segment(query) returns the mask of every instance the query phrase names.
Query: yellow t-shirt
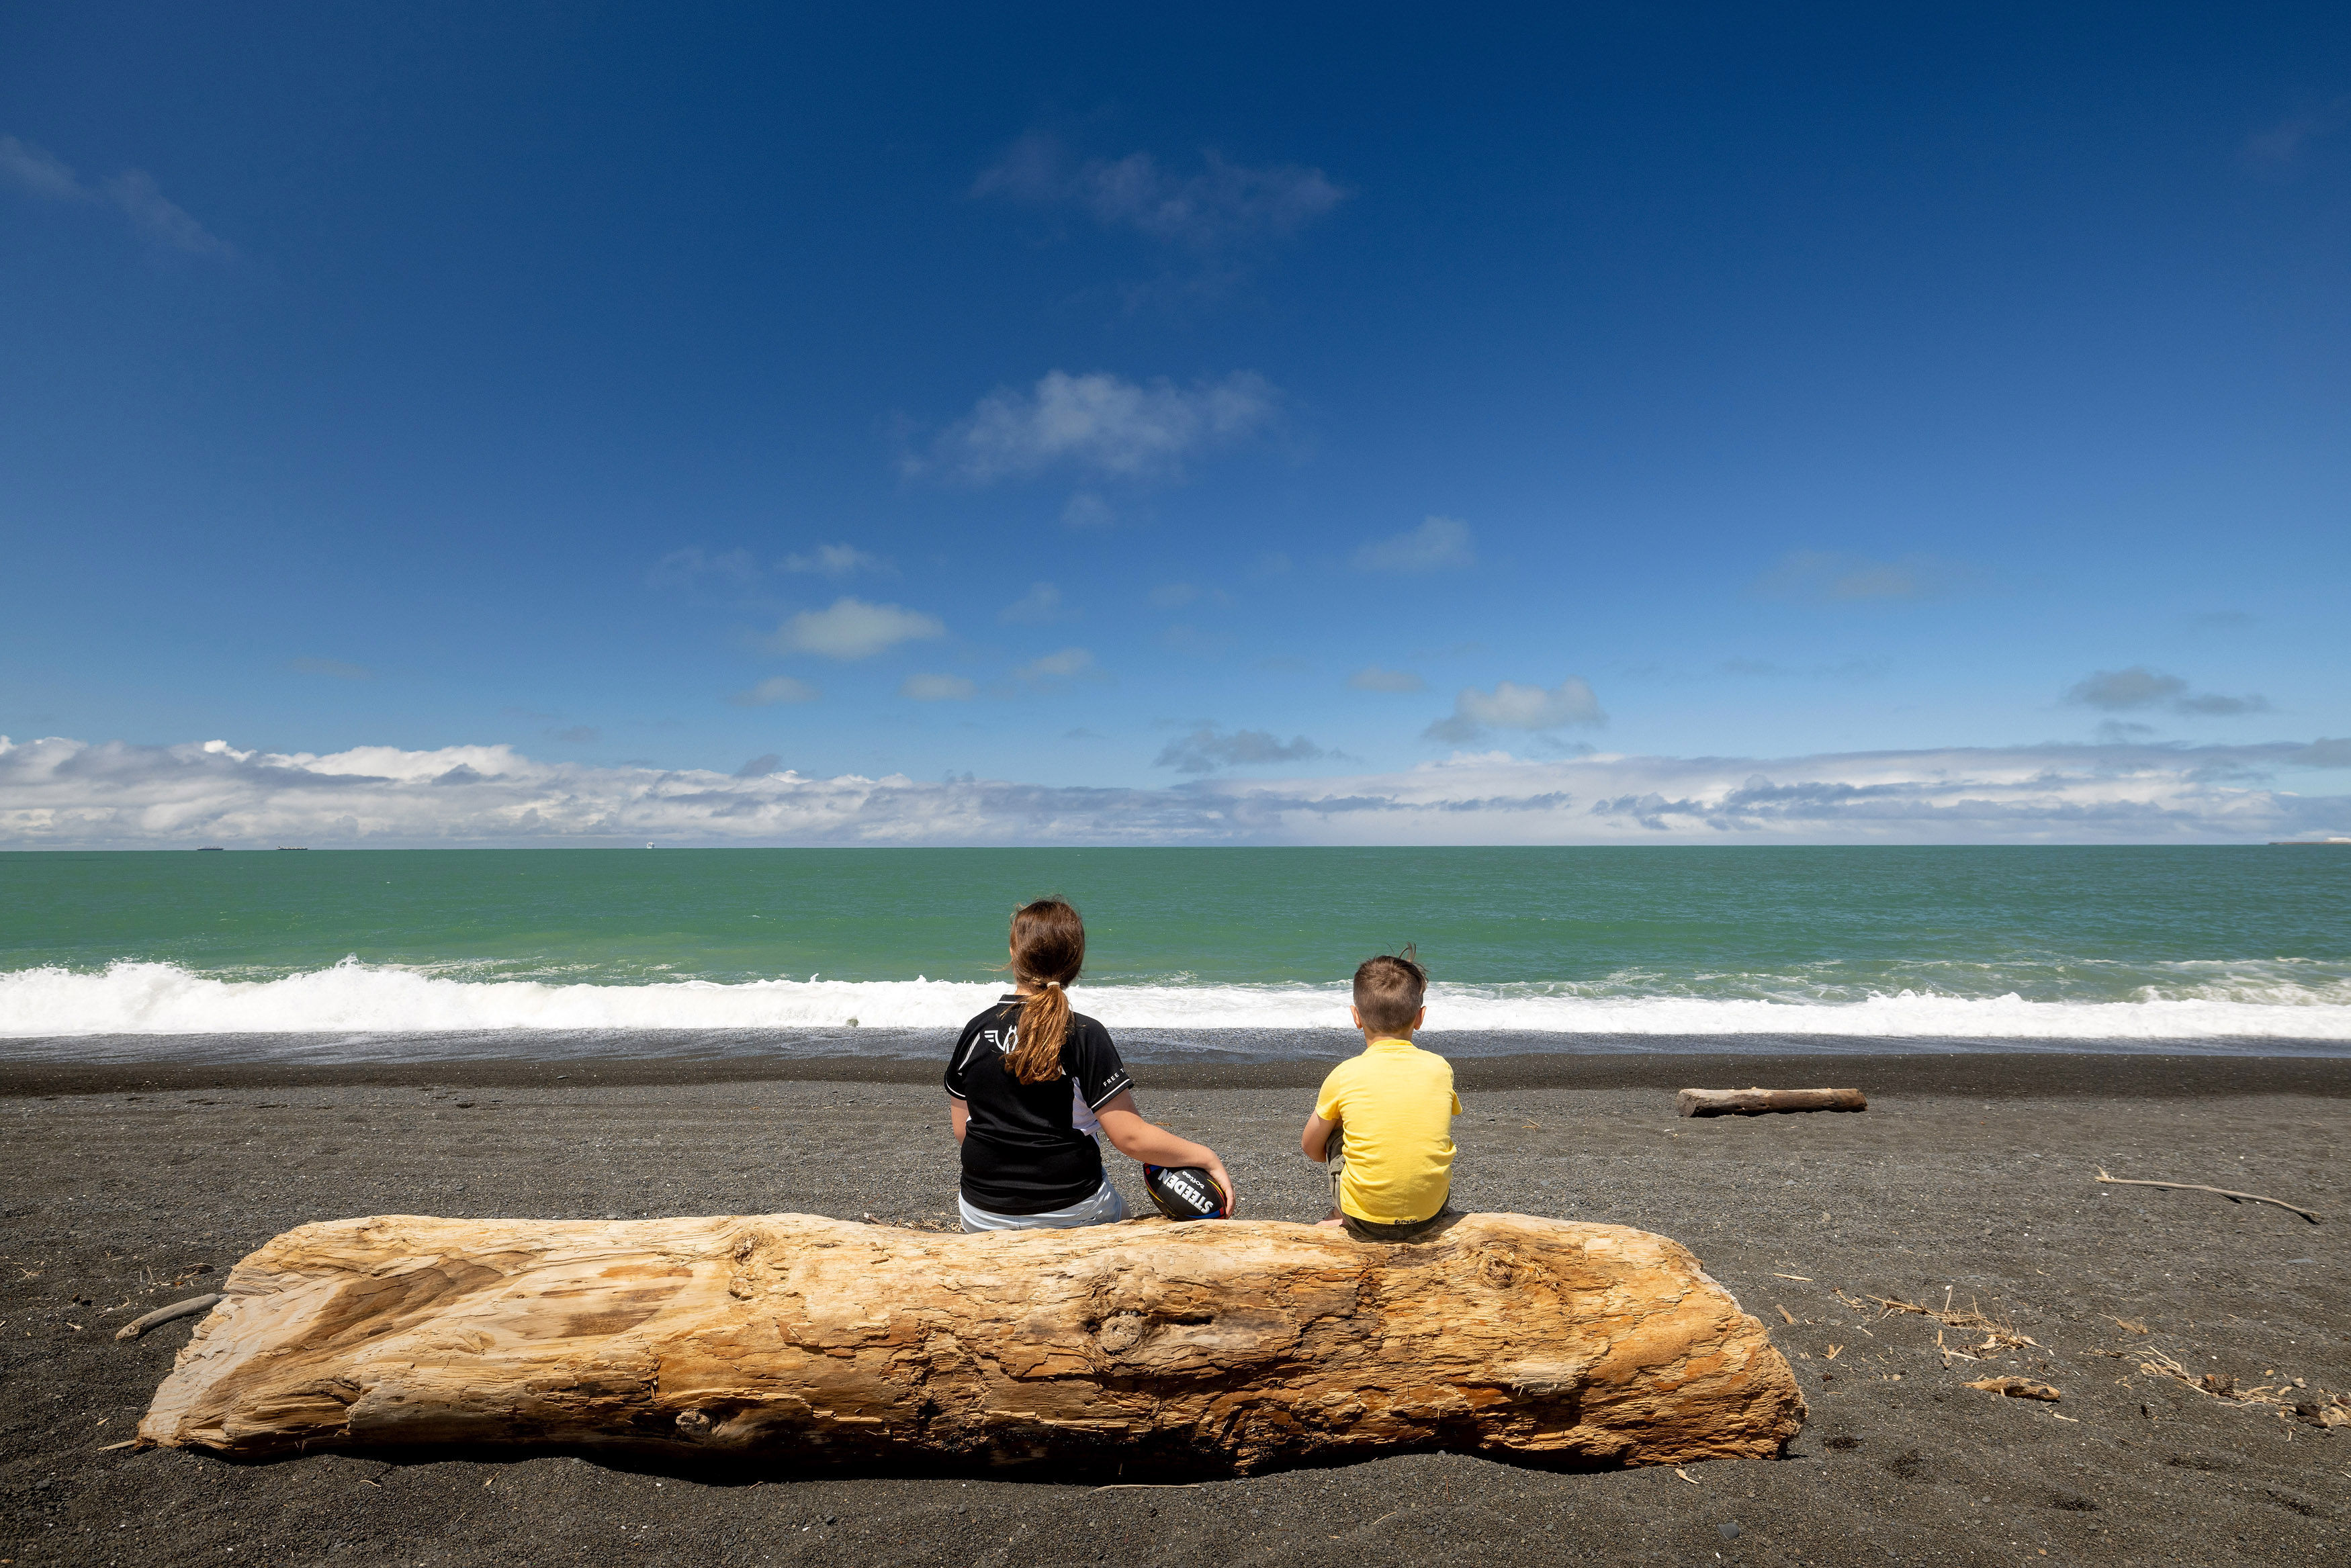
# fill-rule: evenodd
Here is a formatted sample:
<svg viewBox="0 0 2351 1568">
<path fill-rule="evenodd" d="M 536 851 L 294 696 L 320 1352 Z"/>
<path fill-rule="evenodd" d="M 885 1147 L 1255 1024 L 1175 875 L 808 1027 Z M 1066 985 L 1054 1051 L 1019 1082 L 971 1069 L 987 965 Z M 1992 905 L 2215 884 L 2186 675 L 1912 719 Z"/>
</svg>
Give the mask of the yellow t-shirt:
<svg viewBox="0 0 2351 1568">
<path fill-rule="evenodd" d="M 1449 1192 L 1449 1172 L 1456 1150 L 1449 1133 L 1450 1118 L 1461 1113 L 1449 1062 L 1398 1038 L 1373 1041 L 1362 1054 L 1339 1064 L 1327 1076 L 1317 1097 L 1316 1116 L 1341 1124 L 1344 1168 L 1340 1179 L 1340 1208 L 1356 1220 L 1384 1224 L 1417 1223 L 1441 1210 Z"/>
</svg>

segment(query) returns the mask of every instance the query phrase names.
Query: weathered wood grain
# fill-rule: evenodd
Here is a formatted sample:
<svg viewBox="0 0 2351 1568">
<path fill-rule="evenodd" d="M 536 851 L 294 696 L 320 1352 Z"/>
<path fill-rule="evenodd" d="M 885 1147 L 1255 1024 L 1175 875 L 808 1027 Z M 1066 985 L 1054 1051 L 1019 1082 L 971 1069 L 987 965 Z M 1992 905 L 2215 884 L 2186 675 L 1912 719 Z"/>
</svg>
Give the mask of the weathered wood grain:
<svg viewBox="0 0 2351 1568">
<path fill-rule="evenodd" d="M 376 1217 L 308 1225 L 281 1235 L 238 1264 L 141 1422 L 142 1438 L 237 1454 L 405 1445 L 609 1446 L 768 1460 L 1001 1463 L 1034 1460 L 1238 1469 L 1435 1447 L 1568 1464 L 1653 1464 L 1775 1454 L 1800 1428 L 1805 1407 L 1788 1366 L 1759 1324 L 1672 1240 L 1623 1227 L 1491 1214 L 1467 1216 L 1431 1241 L 1404 1247 L 1355 1243 L 1335 1230 L 1260 1221 L 1172 1224 L 1155 1220 L 1075 1231 L 948 1235 L 791 1215 L 591 1222 Z"/>
</svg>

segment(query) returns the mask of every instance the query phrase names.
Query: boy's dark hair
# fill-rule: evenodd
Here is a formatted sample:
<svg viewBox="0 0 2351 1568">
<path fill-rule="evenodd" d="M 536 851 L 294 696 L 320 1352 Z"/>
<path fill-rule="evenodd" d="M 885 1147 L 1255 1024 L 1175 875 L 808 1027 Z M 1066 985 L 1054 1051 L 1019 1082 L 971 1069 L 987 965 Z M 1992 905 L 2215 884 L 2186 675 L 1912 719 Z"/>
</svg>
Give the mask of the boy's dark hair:
<svg viewBox="0 0 2351 1568">
<path fill-rule="evenodd" d="M 1411 1028 L 1416 1015 L 1422 1008 L 1427 981 L 1426 972 L 1413 957 L 1381 955 L 1365 961 L 1355 972 L 1353 984 L 1353 1002 L 1364 1026 L 1378 1033 L 1395 1034 Z"/>
</svg>

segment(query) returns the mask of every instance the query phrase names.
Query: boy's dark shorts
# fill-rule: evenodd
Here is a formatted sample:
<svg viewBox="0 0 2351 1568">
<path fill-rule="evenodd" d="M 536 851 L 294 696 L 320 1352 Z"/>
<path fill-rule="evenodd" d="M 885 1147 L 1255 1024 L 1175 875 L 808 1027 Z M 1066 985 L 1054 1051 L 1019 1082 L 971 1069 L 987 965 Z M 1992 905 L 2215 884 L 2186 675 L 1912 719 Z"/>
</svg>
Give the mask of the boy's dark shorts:
<svg viewBox="0 0 2351 1568">
<path fill-rule="evenodd" d="M 1393 1224 L 1361 1220 L 1343 1211 L 1339 1192 L 1345 1166 L 1344 1157 L 1336 1146 L 1339 1136 L 1335 1130 L 1326 1149 L 1326 1172 L 1330 1186 L 1332 1211 L 1339 1216 L 1349 1237 L 1364 1242 L 1405 1243 L 1426 1240 L 1440 1232 L 1461 1216 L 1447 1201 L 1437 1213 L 1423 1220 Z"/>
<path fill-rule="evenodd" d="M 1350 1237 L 1360 1241 L 1390 1243 L 1409 1243 L 1431 1239 L 1461 1217 L 1448 1203 L 1435 1215 L 1418 1222 L 1388 1224 L 1361 1220 L 1342 1210 L 1343 1228 Z"/>
</svg>

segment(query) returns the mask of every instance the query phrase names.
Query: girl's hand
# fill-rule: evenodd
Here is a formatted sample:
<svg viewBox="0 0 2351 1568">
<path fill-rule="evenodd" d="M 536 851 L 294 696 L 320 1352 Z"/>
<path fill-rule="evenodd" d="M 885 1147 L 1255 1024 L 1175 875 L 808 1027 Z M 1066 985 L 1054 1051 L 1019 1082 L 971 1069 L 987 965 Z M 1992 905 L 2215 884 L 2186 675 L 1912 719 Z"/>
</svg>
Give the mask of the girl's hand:
<svg viewBox="0 0 2351 1568">
<path fill-rule="evenodd" d="M 1238 1210 L 1238 1196 L 1232 1181 L 1219 1158 L 1210 1152 L 1207 1158 L 1200 1164 L 1225 1195 L 1226 1218 L 1232 1218 Z"/>
</svg>

